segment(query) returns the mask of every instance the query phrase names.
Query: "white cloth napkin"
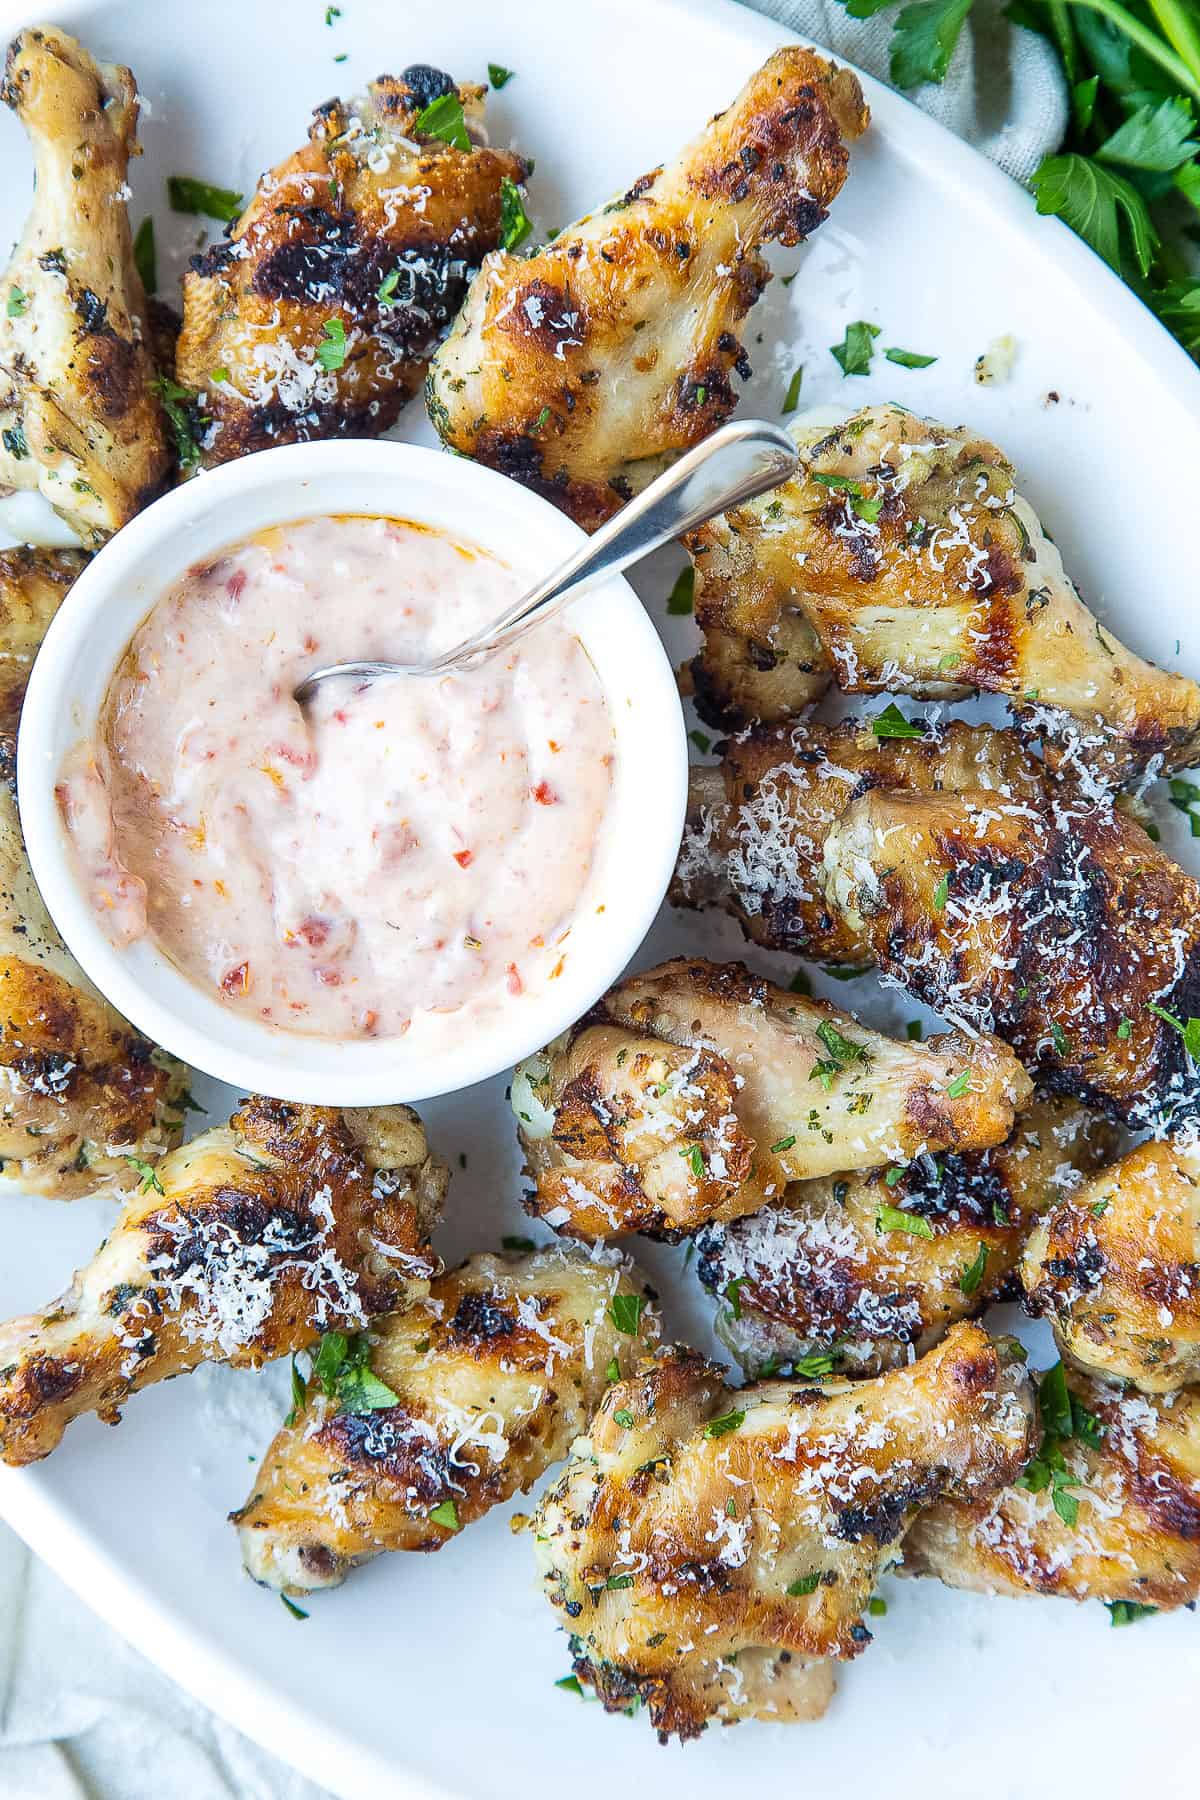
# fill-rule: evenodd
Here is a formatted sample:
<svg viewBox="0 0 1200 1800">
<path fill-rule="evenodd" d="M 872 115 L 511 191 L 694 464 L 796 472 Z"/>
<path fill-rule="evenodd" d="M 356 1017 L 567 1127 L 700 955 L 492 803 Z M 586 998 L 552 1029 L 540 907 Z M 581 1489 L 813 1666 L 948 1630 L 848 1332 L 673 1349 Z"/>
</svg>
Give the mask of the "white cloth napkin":
<svg viewBox="0 0 1200 1800">
<path fill-rule="evenodd" d="M 324 1793 L 225 1725 L 123 1643 L 0 1524 L 0 1793 L 4 1800 L 208 1800 L 323 1800 Z M 1059 66 L 1044 40 L 1003 20 L 998 0 L 978 0 L 943 85 L 922 87 L 912 96 L 921 107 L 972 143 L 1015 178 L 1026 181 L 1044 154 L 1058 145 L 1066 125 L 1067 98 Z M 854 22 L 834 0 L 748 0 L 756 9 L 886 79 L 894 7 L 870 21 Z"/>
<path fill-rule="evenodd" d="M 975 0 L 943 84 L 918 87 L 908 95 L 918 106 L 972 144 L 1017 180 L 1027 182 L 1043 156 L 1061 143 L 1068 119 L 1068 97 L 1061 66 L 1050 44 L 1038 34 L 1012 24 L 1002 15 L 1003 0 Z M 854 20 L 836 0 L 742 0 L 747 5 L 887 81 L 892 27 L 900 6 L 895 4 L 868 20 Z"/>
</svg>

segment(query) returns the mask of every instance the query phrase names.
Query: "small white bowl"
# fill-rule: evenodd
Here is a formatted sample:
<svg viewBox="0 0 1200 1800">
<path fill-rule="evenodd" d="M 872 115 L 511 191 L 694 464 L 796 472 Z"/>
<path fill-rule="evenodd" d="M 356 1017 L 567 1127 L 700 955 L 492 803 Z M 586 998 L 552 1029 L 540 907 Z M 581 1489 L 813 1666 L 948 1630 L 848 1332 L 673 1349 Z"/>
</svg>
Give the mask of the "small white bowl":
<svg viewBox="0 0 1200 1800">
<path fill-rule="evenodd" d="M 548 570 L 580 543 L 582 532 L 546 501 L 490 470 L 442 452 L 397 443 L 350 440 L 275 448 L 225 465 L 168 493 L 122 529 L 85 568 L 51 626 L 30 679 L 19 736 L 18 787 L 26 844 L 36 880 L 61 934 L 85 972 L 115 1007 L 147 1036 L 197 1068 L 241 1089 L 304 1102 L 353 1105 L 414 1101 L 460 1089 L 510 1067 L 577 1019 L 617 977 L 640 944 L 663 898 L 677 854 L 686 804 L 687 748 L 681 707 L 667 654 L 632 588 L 618 577 L 571 605 L 569 619 L 598 673 L 613 722 L 615 758 L 609 816 L 575 919 L 566 966 L 557 981 L 522 995 L 486 1026 L 465 1010 L 461 1034 L 441 1034 L 436 1056 L 413 1034 L 383 1039 L 345 1040 L 283 1032 L 237 1015 L 185 976 L 147 937 L 124 949 L 113 948 L 78 881 L 54 791 L 64 755 L 92 729 L 113 673 L 136 628 L 175 581 L 193 564 L 270 525 L 328 513 L 382 514 L 423 522 L 488 552 L 533 579 Z"/>
</svg>

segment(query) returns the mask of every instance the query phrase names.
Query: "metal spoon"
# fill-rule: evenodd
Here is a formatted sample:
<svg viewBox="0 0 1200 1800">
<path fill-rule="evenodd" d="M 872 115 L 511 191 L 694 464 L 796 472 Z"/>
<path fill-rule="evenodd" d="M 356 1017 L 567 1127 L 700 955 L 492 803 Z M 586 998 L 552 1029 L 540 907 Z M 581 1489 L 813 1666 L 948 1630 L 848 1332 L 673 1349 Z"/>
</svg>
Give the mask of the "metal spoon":
<svg viewBox="0 0 1200 1800">
<path fill-rule="evenodd" d="M 345 677 L 367 680 L 385 676 L 444 674 L 463 667 L 504 646 L 586 590 L 614 576 L 658 548 L 724 510 L 781 484 L 794 473 L 799 459 L 794 442 L 781 427 L 759 420 L 742 420 L 724 425 L 677 461 L 490 625 L 424 664 L 411 665 L 387 661 L 358 661 L 329 665 L 313 671 L 295 690 L 295 699 L 303 705 L 324 681 Z"/>
</svg>

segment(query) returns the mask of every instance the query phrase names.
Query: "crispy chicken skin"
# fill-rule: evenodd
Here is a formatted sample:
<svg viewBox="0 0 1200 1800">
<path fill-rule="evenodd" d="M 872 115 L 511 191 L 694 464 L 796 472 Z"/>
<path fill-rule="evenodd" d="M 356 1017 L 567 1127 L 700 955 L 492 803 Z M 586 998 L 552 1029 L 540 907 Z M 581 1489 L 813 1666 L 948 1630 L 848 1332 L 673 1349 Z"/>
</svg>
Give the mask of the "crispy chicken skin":
<svg viewBox="0 0 1200 1800">
<path fill-rule="evenodd" d="M 35 189 L 31 211 L 0 288 L 0 488 L 40 491 L 85 543 L 99 544 L 157 495 L 167 479 L 168 461 L 161 409 L 153 388 L 154 370 L 146 344 L 146 298 L 134 265 L 125 197 L 128 159 L 136 153 L 137 89 L 129 69 L 96 63 L 75 39 L 46 25 L 21 32 L 10 45 L 0 97 L 17 114 L 29 135 L 35 159 Z"/>
<path fill-rule="evenodd" d="M 397 1403 L 365 1411 L 348 1410 L 310 1377 L 306 1399 L 266 1452 L 248 1503 L 235 1514 L 246 1569 L 257 1581 L 293 1594 L 337 1585 L 354 1566 L 385 1550 L 439 1550 L 465 1525 L 537 1480 L 585 1430 L 611 1379 L 627 1377 L 658 1341 L 659 1327 L 639 1271 L 614 1253 L 601 1261 L 574 1247 L 557 1245 L 520 1258 L 480 1254 L 432 1283 L 427 1298 L 371 1327 L 371 1371 L 391 1389 Z"/>
<path fill-rule="evenodd" d="M 131 1160 L 150 1163 L 177 1144 L 182 1133 L 188 1071 L 133 1030 L 92 987 L 63 944 L 40 898 L 25 852 L 15 797 L 16 735 L 28 674 L 46 628 L 86 559 L 76 552 L 42 552 L 25 547 L 0 553 L 0 1071 L 4 1072 L 0 1117 L 0 1185 L 59 1199 L 135 1190 L 141 1178 Z"/>
<path fill-rule="evenodd" d="M 970 1503 L 946 1499 L 921 1512 L 905 1540 L 902 1574 L 935 1576 L 950 1586 L 1006 1596 L 1036 1595 L 1148 1605 L 1166 1611 L 1200 1599 L 1200 1392 L 1194 1389 L 1151 1399 L 1068 1370 L 1067 1380 L 1072 1399 L 1090 1412 L 1100 1433 L 1096 1447 L 1076 1435 L 1061 1444 L 1070 1497 L 1079 1508 L 1071 1525 L 1055 1509 L 1053 1487 L 1008 1486 L 991 1499 Z"/>
<path fill-rule="evenodd" d="M 1181 1033 L 1161 1012 L 1190 1015 L 1200 994 L 1200 885 L 1157 849 L 1140 825 L 1119 810 L 1062 799 L 1041 810 L 978 790 L 929 796 L 877 788 L 852 803 L 827 834 L 824 853 L 826 893 L 851 929 L 862 934 L 883 972 L 947 1017 L 1000 1034 L 1047 1087 L 1087 1099 L 1129 1123 L 1157 1128 L 1196 1109 L 1200 1085 Z"/>
<path fill-rule="evenodd" d="M 782 1199 L 747 1217 L 705 1227 L 698 1236 L 697 1272 L 703 1284 L 724 1301 L 717 1319 L 717 1333 L 749 1374 L 817 1357 L 853 1374 L 880 1372 L 928 1351 L 957 1320 L 978 1315 L 1009 1292 L 1030 1224 L 1059 1197 L 1071 1194 L 1116 1151 L 1116 1134 L 1109 1122 L 1069 1100 L 1037 1100 L 1021 1116 L 1010 1140 L 994 1149 L 920 1158 L 905 1166 L 793 1184 Z"/>
<path fill-rule="evenodd" d="M 1200 1141 L 1192 1132 L 1170 1141 L 1148 1141 L 1106 1169 L 1073 1194 L 1060 1198 L 1031 1235 L 1020 1269 L 1029 1310 L 1049 1318 L 1063 1354 L 1084 1369 L 1125 1381 L 1150 1394 L 1167 1393 L 1200 1379 Z"/>
<path fill-rule="evenodd" d="M 486 89 L 455 82 L 440 70 L 414 64 L 399 77 L 379 76 L 357 102 L 332 100 L 316 110 L 307 146 L 267 173 L 228 237 L 195 258 L 184 280 L 184 320 L 176 357 L 177 381 L 200 398 L 202 460 L 211 466 L 273 444 L 346 436 L 376 436 L 391 426 L 423 378 L 429 356 L 460 303 L 483 255 L 501 243 L 502 181 L 522 182 L 527 167 L 519 156 L 481 144 Z M 457 94 L 473 144 L 467 152 L 416 131 L 416 118 L 433 100 Z M 330 328 L 345 335 L 330 351 Z"/>
<path fill-rule="evenodd" d="M 212 1361 L 254 1367 L 312 1344 L 326 1329 L 352 1330 L 426 1292 L 437 1262 L 427 1244 L 446 1186 L 446 1168 L 430 1155 L 419 1118 L 405 1106 L 340 1110 L 251 1098 L 223 1127 L 213 1128 L 164 1159 L 125 1205 L 110 1234 L 64 1295 L 41 1312 L 0 1326 L 0 1458 L 15 1466 L 49 1455 L 72 1419 L 91 1410 L 111 1424 L 131 1392 Z"/>
<path fill-rule="evenodd" d="M 426 394 L 430 417 L 446 443 L 537 489 L 589 530 L 595 528 L 672 459 L 724 422 L 737 403 L 730 376 L 750 373 L 739 329 L 770 276 L 759 250 L 771 240 L 795 246 L 819 226 L 846 178 L 847 144 L 864 131 L 869 117 L 856 77 L 798 45 L 776 51 L 737 96 L 672 162 L 638 179 L 626 193 L 560 233 L 551 244 L 528 258 L 499 254 L 488 257 L 430 371 Z"/>
<path fill-rule="evenodd" d="M 902 1370 L 866 1382 L 765 1383 L 736 1391 L 725 1384 L 722 1369 L 687 1349 L 670 1349 L 606 1392 L 589 1435 L 538 1510 L 532 1529 L 547 1596 L 571 1634 L 575 1673 L 614 1711 L 640 1696 L 661 1736 L 695 1737 L 710 1719 L 786 1718 L 795 1662 L 854 1658 L 871 1640 L 862 1618 L 878 1575 L 896 1559 L 904 1533 L 920 1507 L 944 1496 L 983 1501 L 1016 1476 L 1032 1448 L 1032 1408 L 1028 1379 L 1019 1364 L 975 1325 L 959 1324 L 930 1355 Z M 802 1666 L 801 1687 L 814 1679 Z"/>
<path fill-rule="evenodd" d="M 796 611 L 808 622 L 840 688 L 848 692 L 943 693 L 976 690 L 1007 696 L 1024 730 L 1044 739 L 1051 764 L 1082 765 L 1111 782 L 1130 780 L 1148 767 L 1183 767 L 1194 761 L 1200 741 L 1200 686 L 1183 676 L 1162 672 L 1123 647 L 1086 609 L 1032 507 L 1014 489 L 1014 470 L 993 444 L 963 428 L 948 428 L 892 404 L 858 410 L 840 427 L 798 426 L 803 465 L 794 481 L 694 533 L 689 541 L 697 570 L 697 620 L 715 643 L 715 659 L 702 652 L 694 675 L 702 713 L 724 727 L 793 716 L 813 699 L 813 677 L 789 646 Z M 744 646 L 740 662 L 729 641 Z"/>
<path fill-rule="evenodd" d="M 722 744 L 720 764 L 691 769 L 688 821 L 670 898 L 678 906 L 720 906 L 739 921 L 748 938 L 765 948 L 784 950 L 835 963 L 870 963 L 871 945 L 830 905 L 825 893 L 822 863 L 827 833 L 852 800 L 876 787 L 926 793 L 976 788 L 998 791 L 1018 801 L 1039 804 L 1046 790 L 1048 772 L 1014 732 L 954 721 L 920 739 L 879 738 L 868 721 L 846 720 L 833 726 L 813 720 L 797 726 L 759 726 Z"/>
<path fill-rule="evenodd" d="M 758 1210 L 793 1181 L 939 1152 L 1002 1142 L 1031 1087 L 1012 1053 L 994 1040 L 948 1033 L 925 1044 L 891 1041 L 825 1002 L 805 999 L 753 976 L 744 966 L 679 958 L 618 983 L 579 1025 L 516 1069 L 511 1092 L 528 1173 L 536 1186 L 525 1205 L 551 1227 L 585 1238 L 603 1238 L 634 1230 L 677 1233 Z"/>
</svg>

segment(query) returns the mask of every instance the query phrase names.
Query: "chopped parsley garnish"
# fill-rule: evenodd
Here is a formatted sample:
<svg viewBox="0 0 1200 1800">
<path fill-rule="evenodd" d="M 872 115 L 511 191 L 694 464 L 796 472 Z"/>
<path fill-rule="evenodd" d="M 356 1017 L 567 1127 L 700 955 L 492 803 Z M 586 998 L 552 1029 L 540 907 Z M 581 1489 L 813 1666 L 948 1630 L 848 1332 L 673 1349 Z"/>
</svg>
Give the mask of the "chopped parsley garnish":
<svg viewBox="0 0 1200 1800">
<path fill-rule="evenodd" d="M 400 268 L 396 267 L 389 272 L 380 283 L 376 295 L 377 301 L 382 307 L 389 308 L 399 303 L 394 297 L 400 278 Z"/>
<path fill-rule="evenodd" d="M 1073 1439 L 1097 1449 L 1102 1441 L 1104 1429 L 1095 1415 L 1080 1403 L 1067 1386 L 1064 1367 L 1061 1361 L 1042 1374 L 1038 1387 L 1038 1407 L 1042 1428 L 1042 1439 L 1038 1450 L 1015 1484 L 1036 1494 L 1050 1489 L 1052 1507 L 1059 1517 L 1070 1529 L 1076 1525 L 1078 1516 L 1078 1500 L 1069 1490 L 1081 1485 L 1081 1479 L 1072 1475 L 1066 1464 L 1063 1445 Z"/>
<path fill-rule="evenodd" d="M 920 1020 L 915 1019 L 907 1021 L 905 1029 L 907 1041 L 918 1042 L 923 1041 L 923 1028 Z"/>
<path fill-rule="evenodd" d="M 414 121 L 413 130 L 427 138 L 443 141 L 460 151 L 469 151 L 471 146 L 461 102 L 456 93 L 447 93 L 439 96 L 420 112 Z"/>
<path fill-rule="evenodd" d="M 812 992 L 811 982 L 806 970 L 801 968 L 796 971 L 788 985 L 787 991 L 793 993 L 804 996 L 810 996 Z"/>
<path fill-rule="evenodd" d="M 1092 1217 L 1098 1219 L 1102 1217 L 1108 1209 L 1110 1201 L 1106 1198 L 1092 1204 L 1089 1209 L 1090 1213 Z"/>
<path fill-rule="evenodd" d="M 192 392 L 164 376 L 158 376 L 152 383 L 159 395 L 170 430 L 181 470 L 193 467 L 199 460 L 199 446 L 196 440 L 189 408 L 196 398 Z"/>
<path fill-rule="evenodd" d="M 780 1139 L 773 1144 L 770 1148 L 771 1154 L 781 1154 L 791 1149 L 796 1144 L 796 1136 L 793 1134 Z"/>
<path fill-rule="evenodd" d="M 15 460 L 27 459 L 30 454 L 22 423 L 18 422 L 11 427 L 7 427 L 0 431 L 0 442 Z"/>
<path fill-rule="evenodd" d="M 864 376 L 869 373 L 874 347 L 873 341 L 880 333 L 881 327 L 862 320 L 847 324 L 844 338 L 841 344 L 830 347 L 830 352 L 841 368 L 844 376 Z"/>
<path fill-rule="evenodd" d="M 1127 1018 L 1123 1018 L 1119 1023 L 1116 1034 L 1118 1039 L 1122 1041 L 1126 1041 L 1131 1037 L 1132 1029 L 1132 1021 Z"/>
<path fill-rule="evenodd" d="M 456 1532 L 460 1530 L 461 1526 L 455 1501 L 451 1498 L 440 1503 L 429 1512 L 428 1517 L 430 1521 L 452 1531 Z"/>
<path fill-rule="evenodd" d="M 634 1578 L 631 1574 L 609 1575 L 604 1585 L 607 1590 L 623 1590 L 633 1586 Z"/>
<path fill-rule="evenodd" d="M 792 375 L 787 388 L 782 408 L 782 413 L 786 414 L 796 410 L 800 397 L 803 374 L 803 367 L 799 366 Z"/>
<path fill-rule="evenodd" d="M 915 1214 L 882 1202 L 877 1207 L 875 1225 L 876 1235 L 882 1235 L 895 1231 L 925 1239 L 932 1239 L 934 1235 L 933 1229 L 928 1220 L 919 1214 Z"/>
<path fill-rule="evenodd" d="M 1059 1022 L 1055 1020 L 1050 1023 L 1050 1034 L 1056 1054 L 1062 1057 L 1070 1056 L 1071 1050 L 1071 1040 Z"/>
<path fill-rule="evenodd" d="M 134 1155 L 127 1155 L 123 1158 L 135 1171 L 141 1179 L 139 1191 L 143 1193 L 151 1191 L 163 1196 L 165 1191 L 154 1167 L 151 1163 Z"/>
<path fill-rule="evenodd" d="M 613 1416 L 615 1423 L 625 1429 L 630 1429 L 634 1424 L 634 1414 L 627 1409 L 619 1409 L 614 1412 Z"/>
<path fill-rule="evenodd" d="M 689 739 L 702 754 L 707 754 L 711 748 L 711 739 L 704 733 L 697 729 L 688 732 Z"/>
<path fill-rule="evenodd" d="M 695 569 L 690 563 L 677 577 L 669 593 L 667 603 L 668 615 L 677 616 L 689 615 L 693 612 L 694 600 Z"/>
<path fill-rule="evenodd" d="M 1172 778 L 1167 785 L 1171 804 L 1188 818 L 1191 835 L 1200 838 L 1200 786 L 1179 778 Z"/>
<path fill-rule="evenodd" d="M 551 416 L 551 409 L 549 405 L 544 405 L 533 424 L 529 429 L 527 435 L 537 437 Z"/>
<path fill-rule="evenodd" d="M 236 191 L 223 189 L 190 177 L 172 176 L 167 179 L 168 198 L 171 209 L 178 213 L 204 216 L 223 222 L 230 222 L 237 218 L 243 206 L 243 195 Z"/>
<path fill-rule="evenodd" d="M 1190 1016 L 1186 1022 L 1152 1002 L 1147 1005 L 1150 1012 L 1172 1027 L 1183 1039 L 1185 1049 L 1190 1059 L 1194 1062 L 1200 1063 L 1200 1018 Z"/>
<path fill-rule="evenodd" d="M 706 1170 L 702 1148 L 699 1144 L 695 1143 L 680 1148 L 679 1155 L 688 1162 L 693 1175 L 699 1180 L 703 1180 L 706 1174 Z"/>
<path fill-rule="evenodd" d="M 798 1579 L 787 1586 L 786 1592 L 789 1597 L 803 1597 L 814 1592 L 820 1583 L 820 1571 L 815 1571 Z"/>
<path fill-rule="evenodd" d="M 865 1045 L 844 1035 L 830 1020 L 824 1020 L 816 1029 L 816 1037 L 839 1070 L 855 1062 L 861 1062 L 869 1066 L 871 1058 Z"/>
<path fill-rule="evenodd" d="M 882 510 L 882 499 L 865 496 L 858 481 L 845 475 L 814 471 L 810 478 L 816 483 L 845 493 L 852 509 L 857 516 L 869 523 L 876 523 Z"/>
<path fill-rule="evenodd" d="M 881 1596 L 873 1596 L 868 1603 L 868 1612 L 870 1616 L 875 1617 L 887 1616 L 887 1602 Z"/>
<path fill-rule="evenodd" d="M 365 1332 L 352 1338 L 337 1330 L 323 1334 L 312 1360 L 312 1377 L 319 1381 L 326 1395 L 335 1402 L 337 1411 L 350 1414 L 362 1414 L 398 1405 L 399 1397 L 371 1370 L 371 1346 Z"/>
<path fill-rule="evenodd" d="M 325 321 L 322 327 L 322 338 L 316 348 L 316 359 L 327 373 L 335 372 L 344 365 L 346 358 L 346 331 L 344 323 L 340 318 L 334 317 Z"/>
<path fill-rule="evenodd" d="M 296 1619 L 302 1621 L 308 1619 L 309 1614 L 298 1606 L 287 1594 L 281 1593 L 280 1598 L 284 1606 L 290 1615 Z"/>
<path fill-rule="evenodd" d="M 229 372 L 226 367 L 221 366 L 210 371 L 209 378 L 213 384 L 220 384 L 229 381 Z"/>
<path fill-rule="evenodd" d="M 1156 1606 L 1122 1600 L 1104 1604 L 1110 1614 L 1111 1627 L 1121 1627 L 1130 1625 L 1152 1615 L 1156 1614 L 1158 1610 Z"/>
<path fill-rule="evenodd" d="M 972 1296 L 977 1292 L 983 1279 L 988 1259 L 988 1246 L 981 1242 L 974 1260 L 961 1271 L 958 1284 L 961 1292 L 966 1296 Z"/>
<path fill-rule="evenodd" d="M 960 1072 L 947 1086 L 946 1092 L 949 1098 L 956 1099 L 963 1097 L 969 1090 L 971 1072 L 969 1068 Z"/>
<path fill-rule="evenodd" d="M 487 65 L 489 80 L 492 88 L 497 91 L 501 89 L 514 77 L 515 71 L 490 61 Z"/>
<path fill-rule="evenodd" d="M 605 1372 L 605 1378 L 608 1385 L 614 1384 L 621 1380 L 621 1370 L 617 1359 L 615 1356 L 610 1359 Z"/>
<path fill-rule="evenodd" d="M 705 1438 L 714 1439 L 737 1430 L 745 1420 L 746 1415 L 744 1410 L 734 1410 L 710 1420 L 705 1426 L 703 1434 Z"/>
<path fill-rule="evenodd" d="M 536 1247 L 533 1240 L 525 1236 L 505 1235 L 501 1240 L 503 1250 L 517 1252 L 532 1252 Z"/>
<path fill-rule="evenodd" d="M 823 1379 L 831 1374 L 839 1357 L 843 1340 L 839 1338 L 825 1351 L 812 1352 L 794 1361 L 792 1366 L 796 1374 L 808 1379 Z M 839 1198 L 835 1191 L 835 1199 Z"/>
<path fill-rule="evenodd" d="M 893 702 L 871 720 L 872 730 L 877 739 L 922 739 L 925 735 L 923 726 L 908 720 Z"/>
<path fill-rule="evenodd" d="M 335 20 L 341 17 L 341 8 L 335 5 L 328 5 L 325 10 L 324 19 L 325 25 L 328 27 L 332 26 Z"/>
<path fill-rule="evenodd" d="M 555 1688 L 583 1697 L 583 1690 L 577 1677 L 572 1674 L 554 1681 Z"/>
<path fill-rule="evenodd" d="M 934 891 L 932 898 L 932 903 L 934 911 L 939 913 L 943 912 L 947 903 L 949 890 L 949 876 L 948 872 L 942 875 Z"/>
<path fill-rule="evenodd" d="M 740 1291 L 746 1278 L 742 1276 L 731 1280 L 724 1289 L 723 1298 L 729 1302 L 732 1317 L 736 1320 L 741 1318 L 742 1314 L 740 1299 Z"/>
<path fill-rule="evenodd" d="M 14 284 L 9 290 L 6 305 L 6 313 L 9 318 L 13 318 L 23 316 L 29 304 L 29 299 L 26 293 Z"/>
<path fill-rule="evenodd" d="M 506 176 L 501 178 L 501 245 L 506 250 L 513 250 L 528 237 L 532 229 L 532 225 L 525 211 L 521 194 L 517 184 Z"/>
<path fill-rule="evenodd" d="M 291 1387 L 292 1407 L 285 1419 L 285 1428 L 290 1429 L 295 1423 L 299 1413 L 305 1405 L 307 1397 L 307 1382 L 299 1368 L 294 1354 L 291 1363 Z"/>
<path fill-rule="evenodd" d="M 615 1294 L 609 1302 L 608 1312 L 612 1323 L 618 1332 L 631 1336 L 637 1335 L 645 1303 L 643 1296 L 628 1294 Z"/>
<path fill-rule="evenodd" d="M 824 975 L 839 982 L 846 982 L 857 979 L 871 970 L 874 965 L 868 962 L 854 965 L 842 966 L 831 964 L 822 965 Z"/>
<path fill-rule="evenodd" d="M 886 360 L 901 367 L 917 370 L 929 367 L 939 359 L 934 356 L 929 356 L 895 347 L 888 347 L 884 352 Z"/>
</svg>

